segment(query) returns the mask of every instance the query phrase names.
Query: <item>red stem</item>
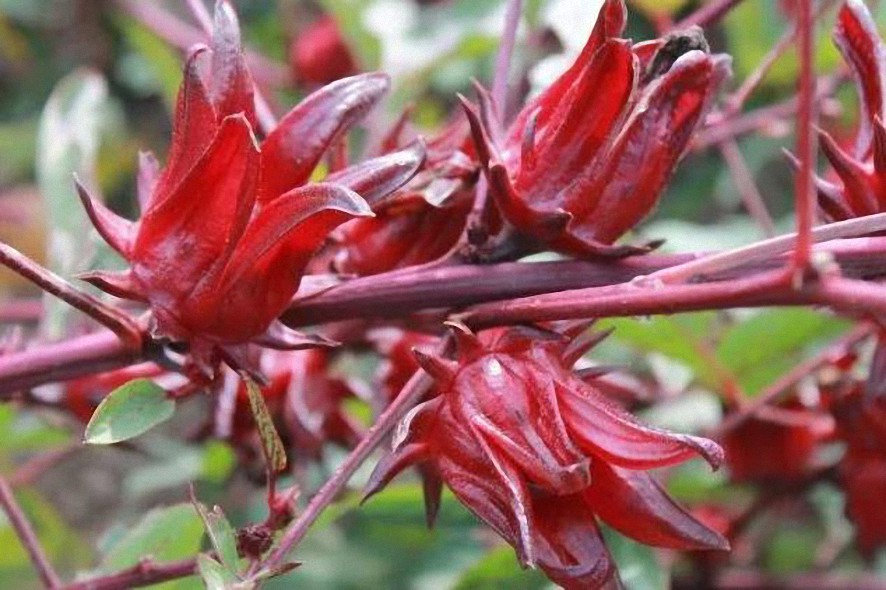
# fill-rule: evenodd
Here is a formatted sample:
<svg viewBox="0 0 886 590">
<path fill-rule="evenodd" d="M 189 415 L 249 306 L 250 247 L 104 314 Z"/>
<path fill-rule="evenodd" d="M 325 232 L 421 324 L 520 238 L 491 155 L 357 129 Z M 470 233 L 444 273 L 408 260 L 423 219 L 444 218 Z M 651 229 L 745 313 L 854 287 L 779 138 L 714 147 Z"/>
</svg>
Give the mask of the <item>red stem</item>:
<svg viewBox="0 0 886 590">
<path fill-rule="evenodd" d="M 813 129 L 814 72 L 813 51 L 814 35 L 812 15 L 812 1 L 802 1 L 796 4 L 798 13 L 799 53 L 801 66 L 797 126 L 797 154 L 800 164 L 796 182 L 797 245 L 794 252 L 793 267 L 796 279 L 802 280 L 802 276 L 808 267 L 810 262 L 812 240 L 811 233 L 815 218 L 813 182 L 815 152 Z"/>
<path fill-rule="evenodd" d="M 75 288 L 61 277 L 28 258 L 7 244 L 0 243 L 0 263 L 32 282 L 46 292 L 58 298 L 86 314 L 115 333 L 125 344 L 133 349 L 141 348 L 141 331 L 137 323 L 128 316 L 94 297 Z"/>
<path fill-rule="evenodd" d="M 708 27 L 713 25 L 720 21 L 723 17 L 743 0 L 711 0 L 694 12 L 674 25 L 673 30 L 681 30 L 693 25 L 697 25 L 703 27 Z"/>
<path fill-rule="evenodd" d="M 61 582 L 48 559 L 30 523 L 15 498 L 13 491 L 5 478 L 0 477 L 0 505 L 6 513 L 10 524 L 18 536 L 45 588 L 61 588 Z"/>
<path fill-rule="evenodd" d="M 419 369 L 409 380 L 396 398 L 380 415 L 368 432 L 337 469 L 312 498 L 308 505 L 295 522 L 287 528 L 276 547 L 263 564 L 263 570 L 273 570 L 282 566 L 293 548 L 304 538 L 310 528 L 326 507 L 339 495 L 355 472 L 402 418 L 425 394 L 432 383 L 431 377 Z M 445 355 L 450 352 L 451 337 L 445 336 L 437 347 L 437 354 Z"/>
<path fill-rule="evenodd" d="M 197 566 L 195 558 L 166 563 L 156 563 L 148 558 L 134 566 L 123 571 L 94 578 L 82 580 L 63 587 L 63 590 L 115 590 L 149 586 L 160 583 L 197 574 Z"/>
</svg>

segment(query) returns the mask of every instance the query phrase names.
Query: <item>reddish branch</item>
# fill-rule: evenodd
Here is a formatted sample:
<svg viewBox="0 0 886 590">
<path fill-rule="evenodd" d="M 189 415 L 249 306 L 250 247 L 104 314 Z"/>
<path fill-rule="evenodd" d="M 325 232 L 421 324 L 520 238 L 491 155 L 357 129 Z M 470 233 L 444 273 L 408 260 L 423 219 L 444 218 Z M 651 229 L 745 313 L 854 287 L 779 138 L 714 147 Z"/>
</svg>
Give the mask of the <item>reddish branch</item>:
<svg viewBox="0 0 886 590">
<path fill-rule="evenodd" d="M 79 581 L 63 587 L 63 590 L 115 590 L 123 588 L 132 588 L 148 586 L 197 574 L 197 565 L 195 559 L 190 559 L 166 563 L 157 563 L 150 559 L 145 559 L 135 566 L 119 572 L 89 579 Z"/>
<path fill-rule="evenodd" d="M 394 272 L 349 281 L 313 296 L 298 300 L 282 318 L 292 326 L 305 326 L 350 319 L 407 317 L 411 313 L 432 309 L 453 310 L 490 302 L 500 302 L 468 310 L 486 323 L 497 323 L 515 317 L 518 322 L 537 321 L 542 310 L 546 319 L 576 318 L 576 313 L 626 315 L 669 313 L 734 305 L 749 306 L 826 304 L 830 295 L 817 284 L 797 293 L 788 287 L 774 288 L 755 300 L 741 301 L 735 289 L 744 283 L 737 280 L 669 286 L 698 278 L 757 280 L 754 275 L 782 266 L 794 240 L 792 236 L 782 236 L 743 248 L 708 256 L 689 254 L 643 256 L 615 262 L 564 261 L 543 263 L 508 263 L 486 266 L 469 265 Z M 157 345 L 149 342 L 142 351 L 132 351 L 106 331 L 0 357 L 0 399 L 47 382 L 64 380 L 160 357 Z M 832 255 L 847 277 L 868 278 L 886 275 L 886 238 L 859 238 L 822 244 L 817 248 Z M 877 231 L 883 225 L 886 214 L 816 227 L 815 236 L 832 239 L 848 233 Z M 562 302 L 579 296 L 582 312 L 570 312 Z M 615 287 L 631 295 L 624 303 L 611 296 Z M 687 292 L 706 294 L 702 301 L 679 299 Z M 523 308 L 517 316 L 493 317 L 497 309 L 509 314 Z M 642 284 L 669 283 L 668 288 L 642 288 Z M 534 295 L 545 298 L 528 305 L 524 297 Z M 639 276 L 647 276 L 639 284 L 623 285 Z M 878 286 L 863 283 L 876 293 L 882 292 Z M 604 290 L 574 291 L 589 287 Z"/>
<path fill-rule="evenodd" d="M 15 498 L 11 487 L 4 477 L 0 477 L 0 506 L 6 513 L 10 524 L 20 540 L 44 586 L 48 588 L 61 588 L 61 582 L 48 559 L 30 523 Z"/>
<path fill-rule="evenodd" d="M 796 208 L 798 238 L 793 261 L 795 271 L 799 279 L 809 265 L 812 241 L 811 232 L 815 219 L 815 195 L 813 191 L 813 178 L 815 162 L 814 124 L 814 71 L 813 52 L 814 34 L 811 2 L 797 2 L 798 19 L 800 70 L 798 113 L 796 129 L 797 139 L 797 157 L 800 163 L 796 179 Z"/>
</svg>

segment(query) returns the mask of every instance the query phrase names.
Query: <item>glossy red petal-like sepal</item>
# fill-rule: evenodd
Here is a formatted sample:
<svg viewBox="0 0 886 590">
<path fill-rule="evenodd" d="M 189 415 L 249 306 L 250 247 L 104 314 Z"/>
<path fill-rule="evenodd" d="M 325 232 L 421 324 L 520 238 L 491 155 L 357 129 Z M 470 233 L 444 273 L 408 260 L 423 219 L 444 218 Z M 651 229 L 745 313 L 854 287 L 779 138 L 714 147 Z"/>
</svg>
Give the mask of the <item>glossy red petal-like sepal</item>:
<svg viewBox="0 0 886 590">
<path fill-rule="evenodd" d="M 100 200 L 94 198 L 76 176 L 74 180 L 78 194 L 86 212 L 92 223 L 105 242 L 126 259 L 130 258 L 135 234 L 135 228 L 133 223 L 119 216 L 106 207 Z"/>
<path fill-rule="evenodd" d="M 146 295 L 140 291 L 133 281 L 130 271 L 117 272 L 103 271 L 92 271 L 79 274 L 75 277 L 87 282 L 109 294 L 120 298 L 141 301 L 147 301 Z"/>
<path fill-rule="evenodd" d="M 594 461 L 591 469 L 592 483 L 586 492 L 587 497 L 603 521 L 625 535 L 645 544 L 661 547 L 685 550 L 729 550 L 729 543 L 722 535 L 702 524 L 676 503 L 648 473 L 617 467 L 602 461 Z"/>
<path fill-rule="evenodd" d="M 312 348 L 328 348 L 336 347 L 341 344 L 318 334 L 307 334 L 290 328 L 278 320 L 274 320 L 264 334 L 253 339 L 253 343 L 269 348 L 286 351 L 291 351 Z"/>
<path fill-rule="evenodd" d="M 325 152 L 341 135 L 366 115 L 387 90 L 390 84 L 388 76 L 381 73 L 369 73 L 342 79 L 332 83 L 311 94 L 289 112 L 263 142 L 262 181 L 258 198 L 262 203 L 274 200 L 284 193 L 305 183 Z"/>
<path fill-rule="evenodd" d="M 368 160 L 330 175 L 326 178 L 326 182 L 331 182 L 345 186 L 360 195 L 374 209 L 384 203 L 384 199 L 412 179 L 425 162 L 426 154 L 426 146 L 422 140 L 417 140 L 402 150 Z"/>
<path fill-rule="evenodd" d="M 878 34 L 876 25 L 868 9 L 861 0 L 847 0 L 840 9 L 833 36 L 834 41 L 842 54 L 851 67 L 857 85 L 861 90 L 861 107 L 860 128 L 856 143 L 856 156 L 864 158 L 870 154 L 872 135 L 872 124 L 875 116 L 884 116 L 884 84 L 886 84 L 886 49 Z"/>
<path fill-rule="evenodd" d="M 722 448 L 711 440 L 684 434 L 673 433 L 642 424 L 630 414 L 603 397 L 591 387 L 575 377 L 564 383 L 557 382 L 560 403 L 565 422 L 576 443 L 592 455 L 598 456 L 615 465 L 633 469 L 648 469 L 680 463 L 697 455 L 701 456 L 716 469 L 722 463 L 724 456 Z"/>
<path fill-rule="evenodd" d="M 210 85 L 210 96 L 220 118 L 241 113 L 254 125 L 255 119 L 253 89 L 253 82 L 242 53 L 240 29 L 236 13 L 226 0 L 219 0 L 215 7 L 213 34 L 211 47 L 212 51 Z"/>
</svg>

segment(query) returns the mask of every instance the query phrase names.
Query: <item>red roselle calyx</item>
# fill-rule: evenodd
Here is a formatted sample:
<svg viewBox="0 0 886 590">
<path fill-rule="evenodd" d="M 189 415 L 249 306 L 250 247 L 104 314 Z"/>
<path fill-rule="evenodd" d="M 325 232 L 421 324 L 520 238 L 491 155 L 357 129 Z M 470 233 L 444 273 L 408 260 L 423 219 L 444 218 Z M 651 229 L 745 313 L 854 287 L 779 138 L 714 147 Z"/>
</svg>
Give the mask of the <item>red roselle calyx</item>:
<svg viewBox="0 0 886 590">
<path fill-rule="evenodd" d="M 488 331 L 478 338 L 462 327 L 454 328 L 459 350 L 457 361 L 424 354 L 419 355 L 420 364 L 434 377 L 438 396 L 415 407 L 398 429 L 391 452 L 381 460 L 369 482 L 368 495 L 376 493 L 404 468 L 414 464 L 438 475 L 438 479 L 424 477 L 427 504 L 436 507 L 443 481 L 464 504 L 514 546 L 523 565 L 541 567 L 553 581 L 568 588 L 598 588 L 613 576 L 614 566 L 598 531 L 597 517 L 623 533 L 647 544 L 680 549 L 725 549 L 729 545 L 722 536 L 701 524 L 676 504 L 645 470 L 679 463 L 699 454 L 716 468 L 723 459 L 722 449 L 710 440 L 662 431 L 638 423 L 631 415 L 605 398 L 594 385 L 593 376 L 586 383 L 569 369 L 595 339 L 567 339 L 540 330 L 517 328 Z"/>
<path fill-rule="evenodd" d="M 833 409 L 838 435 L 846 443 L 846 452 L 838 466 L 839 479 L 846 495 L 846 513 L 855 526 L 857 546 L 863 555 L 872 559 L 878 549 L 886 546 L 886 512 L 882 508 L 883 499 L 886 495 L 886 334 L 880 333 L 867 381 L 863 383 L 850 378 L 828 394 L 834 398 Z"/>
<path fill-rule="evenodd" d="M 307 84 L 326 84 L 354 74 L 359 71 L 356 61 L 343 36 L 336 20 L 330 15 L 324 15 L 301 32 L 290 46 L 290 62 L 296 79 Z"/>
<path fill-rule="evenodd" d="M 843 220 L 886 211 L 886 128 L 883 123 L 884 113 L 884 85 L 886 81 L 886 49 L 877 32 L 876 25 L 864 3 L 859 0 L 849 0 L 841 7 L 833 34 L 834 41 L 851 70 L 858 88 L 861 109 L 860 124 L 854 147 L 848 152 L 828 132 L 820 131 L 819 136 L 822 150 L 831 164 L 836 182 L 816 178 L 819 204 L 825 215 L 833 220 Z"/>
<path fill-rule="evenodd" d="M 175 114 L 172 145 L 165 169 L 149 154 L 141 157 L 137 190 L 144 214 L 134 223 L 116 216 L 79 186 L 81 197 L 96 227 L 109 244 L 131 264 L 125 274 L 91 273 L 84 278 L 115 295 L 148 303 L 159 335 L 173 340 L 189 342 L 196 358 L 207 363 L 220 348 L 230 357 L 247 341 L 287 350 L 323 342 L 296 333 L 275 320 L 292 299 L 308 261 L 333 228 L 350 219 L 372 214 L 361 195 L 374 199 L 396 189 L 414 174 L 424 157 L 420 143 L 395 154 L 362 163 L 347 174 L 319 183 L 308 183 L 309 177 L 326 150 L 379 100 L 390 84 L 384 74 L 372 73 L 341 80 L 315 92 L 290 111 L 259 145 L 254 132 L 253 82 L 242 56 L 237 19 L 229 5 L 217 4 L 212 48 L 195 48 L 187 60 Z"/>
<path fill-rule="evenodd" d="M 702 121 L 721 83 L 729 75 L 729 56 L 710 54 L 699 29 L 636 45 L 620 37 L 626 25 L 626 11 L 623 0 L 607 0 L 601 9 L 594 29 L 576 62 L 548 88 L 524 107 L 507 130 L 499 129 L 491 100 L 481 89 L 479 109 L 465 102 L 479 156 L 484 165 L 492 195 L 506 218 L 520 231 L 560 251 L 576 255 L 625 255 L 644 249 L 611 244 L 651 212 L 698 125 Z"/>
<path fill-rule="evenodd" d="M 376 217 L 356 219 L 340 227 L 334 234 L 338 249 L 335 261 L 336 268 L 341 272 L 362 275 L 370 275 L 440 259 L 458 243 L 473 204 L 478 168 L 473 152 L 466 121 L 462 117 L 446 126 L 439 134 L 428 142 L 426 159 L 419 173 L 402 188 L 377 202 L 369 202 Z"/>
</svg>

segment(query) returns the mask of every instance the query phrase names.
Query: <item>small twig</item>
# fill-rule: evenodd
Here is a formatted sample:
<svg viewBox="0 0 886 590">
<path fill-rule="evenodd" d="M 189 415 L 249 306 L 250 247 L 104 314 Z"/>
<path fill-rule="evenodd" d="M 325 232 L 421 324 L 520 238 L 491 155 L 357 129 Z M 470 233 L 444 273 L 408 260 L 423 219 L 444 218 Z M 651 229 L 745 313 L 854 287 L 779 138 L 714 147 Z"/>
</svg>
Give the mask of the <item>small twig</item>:
<svg viewBox="0 0 886 590">
<path fill-rule="evenodd" d="M 784 374 L 758 394 L 751 402 L 739 410 L 727 416 L 709 436 L 719 440 L 749 420 L 759 411 L 763 408 L 780 401 L 783 395 L 801 380 L 830 362 L 842 352 L 853 347 L 866 338 L 872 333 L 873 327 L 867 324 L 862 324 L 831 344 L 824 350 L 800 363 Z"/>
<path fill-rule="evenodd" d="M 197 564 L 195 559 L 189 559 L 165 563 L 157 563 L 150 559 L 145 559 L 136 565 L 118 572 L 79 581 L 63 587 L 63 590 L 120 590 L 132 588 L 149 586 L 197 574 Z"/>
<path fill-rule="evenodd" d="M 382 413 L 364 437 L 314 496 L 297 520 L 288 527 L 274 550 L 263 563 L 263 570 L 273 570 L 283 565 L 292 549 L 303 539 L 310 527 L 325 509 L 342 491 L 352 476 L 374 450 L 388 435 L 400 420 L 422 397 L 433 383 L 431 379 L 423 370 L 418 370 L 410 379 L 396 398 Z M 437 348 L 437 353 L 443 355 L 448 354 L 451 343 L 450 336 L 444 336 Z"/>
<path fill-rule="evenodd" d="M 206 33 L 210 35 L 212 34 L 213 26 L 212 18 L 210 14 L 202 0 L 187 0 L 188 7 L 202 29 Z"/>
<path fill-rule="evenodd" d="M 46 292 L 57 297 L 91 317 L 112 331 L 126 344 L 134 350 L 140 349 L 142 344 L 142 331 L 133 319 L 85 292 L 79 290 L 59 276 L 28 258 L 7 244 L 0 243 L 0 263 L 32 282 Z"/>
<path fill-rule="evenodd" d="M 497 55 L 492 91 L 493 100 L 499 109 L 499 114 L 502 120 L 499 122 L 504 123 L 508 112 L 507 98 L 508 80 L 518 28 L 522 11 L 522 0 L 509 0 L 506 10 L 504 28 Z"/>
<path fill-rule="evenodd" d="M 800 163 L 796 179 L 797 242 L 792 262 L 792 267 L 795 281 L 801 282 L 810 262 L 812 239 L 811 232 L 815 222 L 815 197 L 813 189 L 813 178 L 815 162 L 814 124 L 814 57 L 813 53 L 814 35 L 811 2 L 797 2 L 799 39 L 799 54 L 801 66 L 797 126 L 797 157 Z"/>
<path fill-rule="evenodd" d="M 743 0 L 711 0 L 695 11 L 674 25 L 673 30 L 680 30 L 685 29 L 693 25 L 697 25 L 703 27 L 708 27 L 713 25 L 720 21 L 723 17 Z"/>
<path fill-rule="evenodd" d="M 798 237 L 798 233 L 790 233 L 735 249 L 706 256 L 699 259 L 661 270 L 649 275 L 649 279 L 665 282 L 682 282 L 701 275 L 708 275 L 771 258 L 790 251 L 795 248 Z M 811 230 L 811 242 L 816 243 L 874 233 L 886 230 L 886 212 L 820 226 Z"/>
<path fill-rule="evenodd" d="M 61 582 L 48 559 L 30 523 L 15 498 L 12 490 L 6 479 L 0 476 L 0 505 L 6 513 L 10 524 L 16 533 L 27 553 L 44 586 L 52 589 L 61 587 Z"/>
<path fill-rule="evenodd" d="M 36 455 L 18 467 L 8 481 L 9 485 L 13 488 L 17 488 L 31 484 L 49 470 L 84 448 L 81 443 L 77 442 L 68 445 L 59 449 L 55 449 Z"/>
<path fill-rule="evenodd" d="M 720 145 L 720 150 L 747 211 L 760 227 L 767 238 L 775 235 L 775 224 L 755 183 L 751 172 L 747 165 L 735 139 L 731 138 Z"/>
</svg>

